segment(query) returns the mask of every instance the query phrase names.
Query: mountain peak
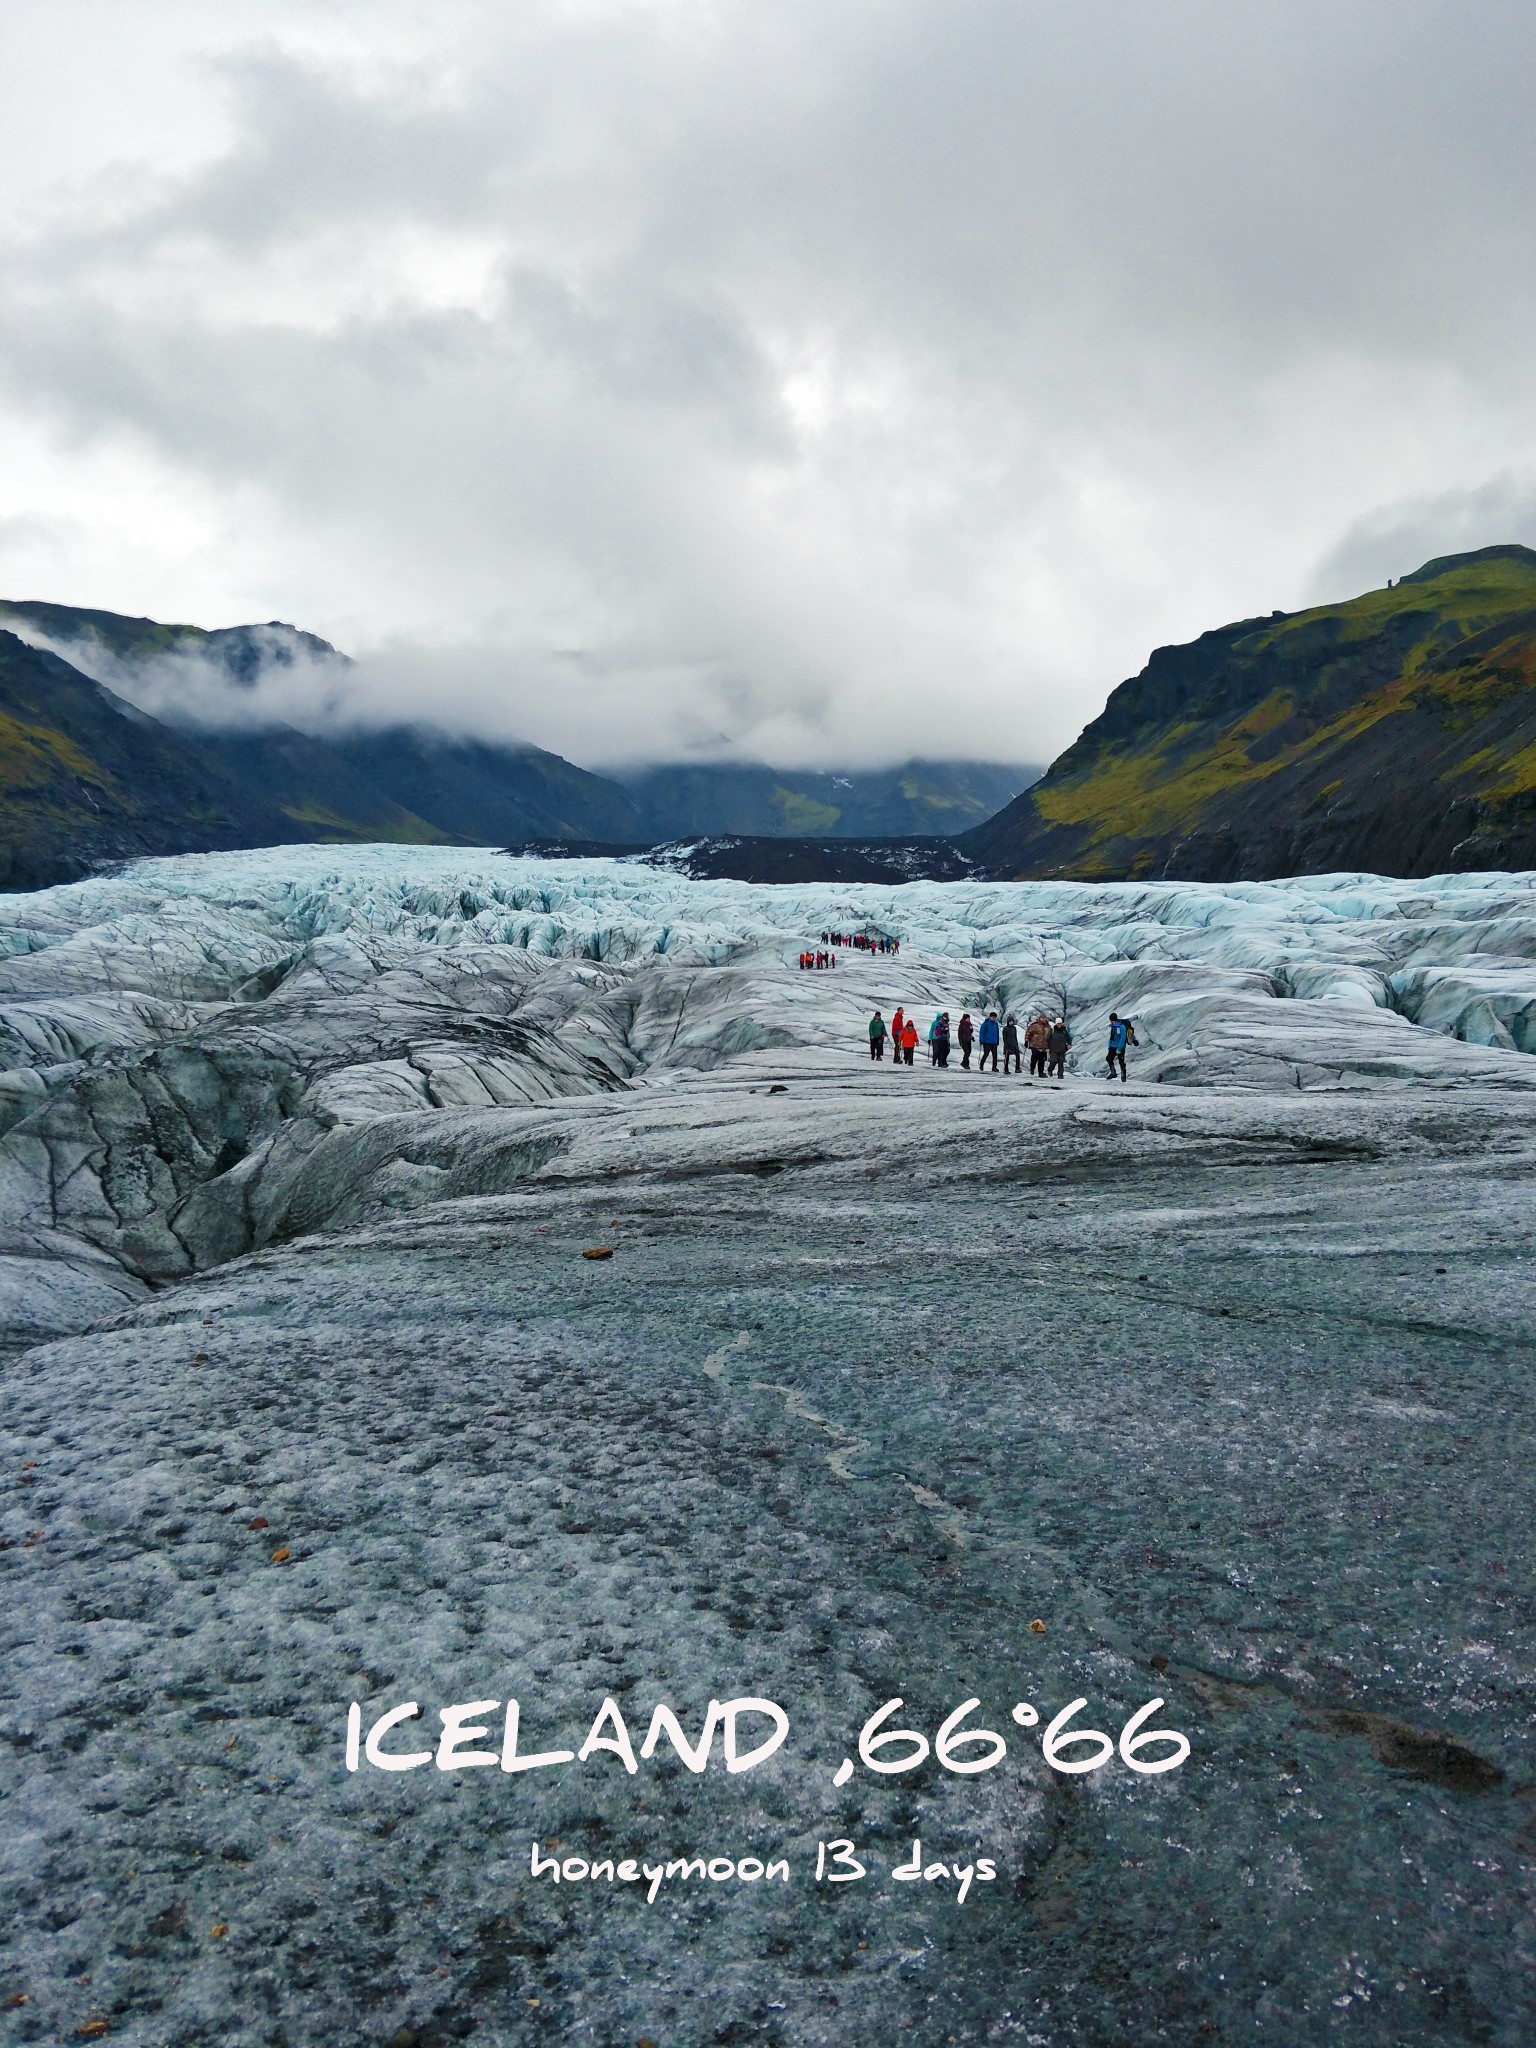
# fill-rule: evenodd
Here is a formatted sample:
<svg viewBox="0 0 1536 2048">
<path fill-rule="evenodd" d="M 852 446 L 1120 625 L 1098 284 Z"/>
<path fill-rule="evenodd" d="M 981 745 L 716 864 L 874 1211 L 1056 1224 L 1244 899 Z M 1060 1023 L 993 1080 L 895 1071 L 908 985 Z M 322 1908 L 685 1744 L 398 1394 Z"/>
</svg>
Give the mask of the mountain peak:
<svg viewBox="0 0 1536 2048">
<path fill-rule="evenodd" d="M 1416 570 L 1399 579 L 1400 584 L 1427 582 L 1470 566 L 1497 561 L 1508 560 L 1536 572 L 1536 551 L 1522 544 L 1512 542 L 1495 544 L 1476 550 L 1434 558 Z"/>
</svg>

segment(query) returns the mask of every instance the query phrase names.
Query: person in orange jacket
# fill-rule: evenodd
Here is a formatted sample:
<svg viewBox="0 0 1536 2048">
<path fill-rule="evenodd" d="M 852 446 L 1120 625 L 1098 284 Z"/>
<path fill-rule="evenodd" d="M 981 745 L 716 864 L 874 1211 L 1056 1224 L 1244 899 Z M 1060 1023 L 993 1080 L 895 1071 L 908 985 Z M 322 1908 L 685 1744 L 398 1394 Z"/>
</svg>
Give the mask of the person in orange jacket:
<svg viewBox="0 0 1536 2048">
<path fill-rule="evenodd" d="M 919 1041 L 918 1030 L 912 1018 L 908 1017 L 904 1023 L 902 1041 L 904 1063 L 908 1068 L 913 1065 L 915 1051 Z"/>
</svg>

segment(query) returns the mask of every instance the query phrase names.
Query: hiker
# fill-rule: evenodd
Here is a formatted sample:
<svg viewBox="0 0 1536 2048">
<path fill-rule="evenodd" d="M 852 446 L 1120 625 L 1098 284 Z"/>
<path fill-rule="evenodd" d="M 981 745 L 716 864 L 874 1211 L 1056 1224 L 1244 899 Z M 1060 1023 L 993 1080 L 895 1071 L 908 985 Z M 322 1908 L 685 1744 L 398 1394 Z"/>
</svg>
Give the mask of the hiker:
<svg viewBox="0 0 1536 2048">
<path fill-rule="evenodd" d="M 1010 1070 L 1009 1060 L 1013 1061 L 1012 1072 L 1022 1073 L 1019 1038 L 1016 1020 L 1013 1014 L 1009 1012 L 1004 1023 L 1002 1032 L 1003 1066 L 1002 1072 L 1006 1075 Z"/>
<path fill-rule="evenodd" d="M 1044 1013 L 1037 1015 L 1027 1027 L 1024 1036 L 1024 1043 L 1030 1054 L 1030 1077 L 1044 1076 L 1046 1072 L 1047 1046 L 1051 1023 Z"/>
<path fill-rule="evenodd" d="M 1057 1017 L 1052 1023 L 1047 1040 L 1047 1073 L 1050 1078 L 1064 1079 L 1066 1056 L 1072 1044 L 1072 1039 L 1063 1017 Z"/>
<path fill-rule="evenodd" d="M 898 1006 L 893 1014 L 890 1031 L 893 1055 L 893 1067 L 899 1068 L 903 1061 L 904 1027 L 904 1013 L 902 1007 Z"/>
<path fill-rule="evenodd" d="M 904 1023 L 902 1042 L 905 1065 L 909 1068 L 913 1065 L 914 1055 L 918 1042 L 918 1032 L 914 1021 L 909 1015 Z"/>
<path fill-rule="evenodd" d="M 981 1024 L 978 1036 L 982 1048 L 978 1071 L 986 1071 L 989 1058 L 994 1074 L 998 1071 L 997 1064 L 1000 1029 L 995 1011 L 989 1011 Z"/>
<path fill-rule="evenodd" d="M 937 1049 L 939 1025 L 939 1018 L 937 1013 L 928 1028 L 927 1041 L 929 1048 L 931 1065 L 938 1065 L 938 1054 Z"/>
<path fill-rule="evenodd" d="M 877 1008 L 869 1021 L 868 1030 L 871 1059 L 877 1061 L 882 1061 L 887 1030 L 881 1011 Z"/>
<path fill-rule="evenodd" d="M 974 1025 L 969 1012 L 964 1012 L 961 1017 L 956 1033 L 962 1053 L 962 1067 L 969 1070 L 971 1062 L 971 1053 L 974 1037 Z"/>
<path fill-rule="evenodd" d="M 1110 1012 L 1107 1057 L 1108 1078 L 1113 1079 L 1118 1065 L 1119 1077 L 1123 1083 L 1127 1079 L 1125 1049 L 1128 1044 L 1135 1045 L 1139 1044 L 1130 1020 L 1121 1018 L 1114 1012 Z"/>
<path fill-rule="evenodd" d="M 935 1047 L 937 1058 L 937 1064 L 941 1067 L 947 1067 L 951 1041 L 950 1020 L 948 1012 L 941 1012 L 937 1020 L 937 1037 Z"/>
</svg>

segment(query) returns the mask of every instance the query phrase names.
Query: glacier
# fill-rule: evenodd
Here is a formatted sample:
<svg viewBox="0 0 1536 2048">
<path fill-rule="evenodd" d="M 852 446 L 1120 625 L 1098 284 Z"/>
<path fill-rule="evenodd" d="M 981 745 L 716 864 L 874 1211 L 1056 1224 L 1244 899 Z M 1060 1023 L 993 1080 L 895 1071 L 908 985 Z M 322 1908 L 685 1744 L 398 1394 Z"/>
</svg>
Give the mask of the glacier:
<svg viewBox="0 0 1536 2048">
<path fill-rule="evenodd" d="M 0 1572 L 0 1766 L 9 1796 L 0 1990 L 16 2039 L 68 2038 L 99 2019 L 126 2042 L 856 2041 L 1524 2042 L 1536 2027 L 1524 1942 L 1536 1656 L 1527 1477 L 1536 1440 L 1529 1214 L 1536 1168 L 1536 875 L 1328 876 L 1272 883 L 735 885 L 620 861 L 537 862 L 465 849 L 309 846 L 161 860 L 0 903 Z M 793 1738 L 759 1774 L 627 1773 L 611 1756 L 553 1773 L 347 1774 L 345 1711 L 517 1695 L 544 1738 L 575 1748 L 603 1697 L 699 1719 L 711 1696 L 784 1701 Z M 1062 1084 L 870 1061 L 864 1024 L 873 1009 L 1068 1009 L 1076 1048 Z M 528 1884 L 530 1838 L 574 1854 L 787 1854 L 789 1891 L 665 1892 L 657 1907 Z M 929 1731 L 971 1694 L 1015 1746 L 995 1773 L 834 1780 L 864 1718 L 893 1696 Z M 1055 1775 L 1008 1717 L 1019 1700 L 1113 1729 L 1155 1694 L 1194 1750 L 1168 1777 Z M 996 1897 L 887 1880 L 916 1837 L 938 1858 L 996 1857 Z M 795 957 L 825 929 L 899 936 L 902 951 L 801 973 Z M 813 1878 L 818 1840 L 857 1840 L 872 1874 L 830 1899 Z M 1104 1077 L 1109 1010 L 1137 1020 L 1128 1084 Z"/>
<path fill-rule="evenodd" d="M 764 1054 L 812 1062 L 823 1079 L 858 1068 L 870 1006 L 963 1009 L 1069 1009 L 1076 1040 L 1071 1088 L 1090 1088 L 1109 1010 L 1133 1014 L 1140 1041 L 1135 1083 L 1251 1092 L 1528 1090 L 1536 1081 L 1536 877 L 1497 873 L 1402 884 L 1360 874 L 1221 885 L 943 884 L 789 887 L 691 881 L 630 861 L 546 863 L 431 849 L 298 847 L 143 862 L 116 876 L 0 901 L 0 1238 L 7 1328 L 25 1335 L 57 1331 L 139 1291 L 270 1243 L 376 1212 L 510 1186 L 554 1150 L 618 1129 L 613 1117 L 512 1119 L 493 1113 L 720 1075 Z M 836 971 L 800 973 L 796 955 L 821 930 L 878 931 L 902 940 L 899 957 L 844 951 Z M 947 1115 L 953 1072 L 901 1114 L 920 1122 Z"/>
</svg>

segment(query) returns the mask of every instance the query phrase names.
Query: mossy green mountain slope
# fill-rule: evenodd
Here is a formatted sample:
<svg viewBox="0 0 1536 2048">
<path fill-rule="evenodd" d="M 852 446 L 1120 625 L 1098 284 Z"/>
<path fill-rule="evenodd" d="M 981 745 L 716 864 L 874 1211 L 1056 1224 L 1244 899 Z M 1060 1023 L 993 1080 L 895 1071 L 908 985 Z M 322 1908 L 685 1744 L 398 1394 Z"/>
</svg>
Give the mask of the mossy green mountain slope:
<svg viewBox="0 0 1536 2048">
<path fill-rule="evenodd" d="M 1232 880 L 1358 868 L 1406 876 L 1477 867 L 1536 867 L 1536 552 L 1516 544 L 1433 560 L 1395 585 L 1343 603 L 1234 623 L 1186 645 L 1156 650 L 1143 673 L 1116 689 L 1102 714 L 1028 791 L 962 843 L 997 876 Z"/>
</svg>

